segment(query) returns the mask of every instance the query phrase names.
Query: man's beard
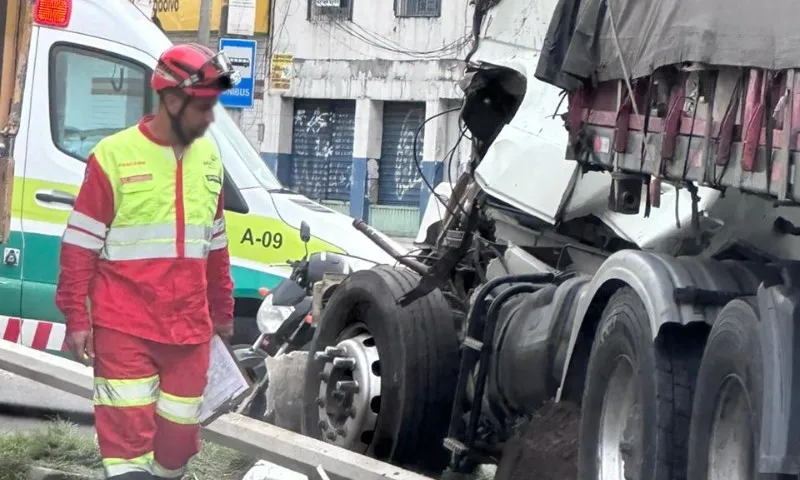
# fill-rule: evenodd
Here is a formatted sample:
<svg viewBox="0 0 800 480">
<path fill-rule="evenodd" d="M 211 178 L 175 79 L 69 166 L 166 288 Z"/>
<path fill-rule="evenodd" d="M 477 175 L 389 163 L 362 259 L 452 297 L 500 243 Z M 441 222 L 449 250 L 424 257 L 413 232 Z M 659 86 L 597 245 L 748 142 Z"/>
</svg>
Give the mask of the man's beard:
<svg viewBox="0 0 800 480">
<path fill-rule="evenodd" d="M 190 143 L 204 135 L 208 128 L 209 127 L 202 127 L 204 128 L 200 128 L 192 130 L 188 132 L 187 133 L 188 138 L 187 139 Z"/>
</svg>

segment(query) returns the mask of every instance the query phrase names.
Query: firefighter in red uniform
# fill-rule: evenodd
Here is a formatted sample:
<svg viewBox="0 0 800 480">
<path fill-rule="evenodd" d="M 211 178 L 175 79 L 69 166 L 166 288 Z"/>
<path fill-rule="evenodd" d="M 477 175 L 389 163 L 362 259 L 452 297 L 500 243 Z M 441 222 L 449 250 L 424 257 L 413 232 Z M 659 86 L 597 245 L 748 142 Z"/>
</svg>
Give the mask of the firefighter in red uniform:
<svg viewBox="0 0 800 480">
<path fill-rule="evenodd" d="M 197 44 L 171 46 L 160 58 L 150 83 L 160 98 L 157 114 L 144 117 L 139 124 L 101 140 L 88 158 L 85 176 L 63 237 L 56 302 L 66 319 L 67 343 L 74 356 L 94 364 L 96 429 L 106 477 L 119 480 L 182 478 L 187 463 L 199 450 L 198 410 L 207 380 L 210 340 L 214 332 L 227 340 L 232 334 L 233 309 L 232 286 L 223 212 L 223 168 L 218 149 L 204 133 L 214 119 L 213 109 L 220 93 L 236 84 L 237 75 L 225 56 Z"/>
</svg>

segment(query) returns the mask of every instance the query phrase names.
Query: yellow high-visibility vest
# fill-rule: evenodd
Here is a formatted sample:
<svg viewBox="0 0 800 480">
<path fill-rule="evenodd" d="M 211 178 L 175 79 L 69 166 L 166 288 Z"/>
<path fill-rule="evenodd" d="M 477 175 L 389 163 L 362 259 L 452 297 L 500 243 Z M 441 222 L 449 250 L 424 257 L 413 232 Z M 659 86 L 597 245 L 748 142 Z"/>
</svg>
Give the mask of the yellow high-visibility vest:
<svg viewBox="0 0 800 480">
<path fill-rule="evenodd" d="M 107 233 L 100 258 L 113 261 L 171 258 L 206 258 L 210 250 L 215 248 L 211 239 L 225 228 L 223 219 L 215 220 L 216 212 L 223 181 L 223 165 L 217 148 L 209 138 L 202 137 L 194 141 L 185 151 L 182 159 L 177 160 L 172 147 L 158 145 L 147 138 L 136 125 L 104 139 L 96 145 L 92 153 L 107 176 L 113 189 L 115 217 Z"/>
</svg>

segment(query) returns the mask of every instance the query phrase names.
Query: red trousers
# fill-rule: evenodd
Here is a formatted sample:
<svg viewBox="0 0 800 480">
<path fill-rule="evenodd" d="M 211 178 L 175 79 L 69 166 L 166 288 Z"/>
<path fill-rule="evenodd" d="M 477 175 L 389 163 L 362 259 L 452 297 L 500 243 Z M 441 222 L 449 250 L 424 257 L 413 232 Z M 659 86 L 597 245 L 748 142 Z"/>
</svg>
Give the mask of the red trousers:
<svg viewBox="0 0 800 480">
<path fill-rule="evenodd" d="M 93 333 L 95 350 L 94 369 L 95 382 L 94 397 L 95 422 L 100 451 L 107 478 L 140 478 L 148 474 L 162 478 L 182 478 L 187 462 L 199 451 L 199 432 L 198 411 L 207 380 L 209 357 L 209 344 L 191 345 L 170 345 L 157 343 L 132 336 L 108 328 L 95 328 Z"/>
</svg>

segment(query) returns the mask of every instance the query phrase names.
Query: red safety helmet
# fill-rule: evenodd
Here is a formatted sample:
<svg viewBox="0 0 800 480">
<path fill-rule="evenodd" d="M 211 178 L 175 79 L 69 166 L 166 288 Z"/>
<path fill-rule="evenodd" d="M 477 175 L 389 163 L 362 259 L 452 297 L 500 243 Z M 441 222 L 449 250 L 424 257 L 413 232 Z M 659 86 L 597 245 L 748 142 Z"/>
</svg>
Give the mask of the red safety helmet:
<svg viewBox="0 0 800 480">
<path fill-rule="evenodd" d="M 151 87 L 157 92 L 167 89 L 174 88 L 180 89 L 191 96 L 214 97 L 231 88 L 238 83 L 239 76 L 223 52 L 216 52 L 200 44 L 190 43 L 171 46 L 161 55 L 151 80 Z"/>
</svg>

